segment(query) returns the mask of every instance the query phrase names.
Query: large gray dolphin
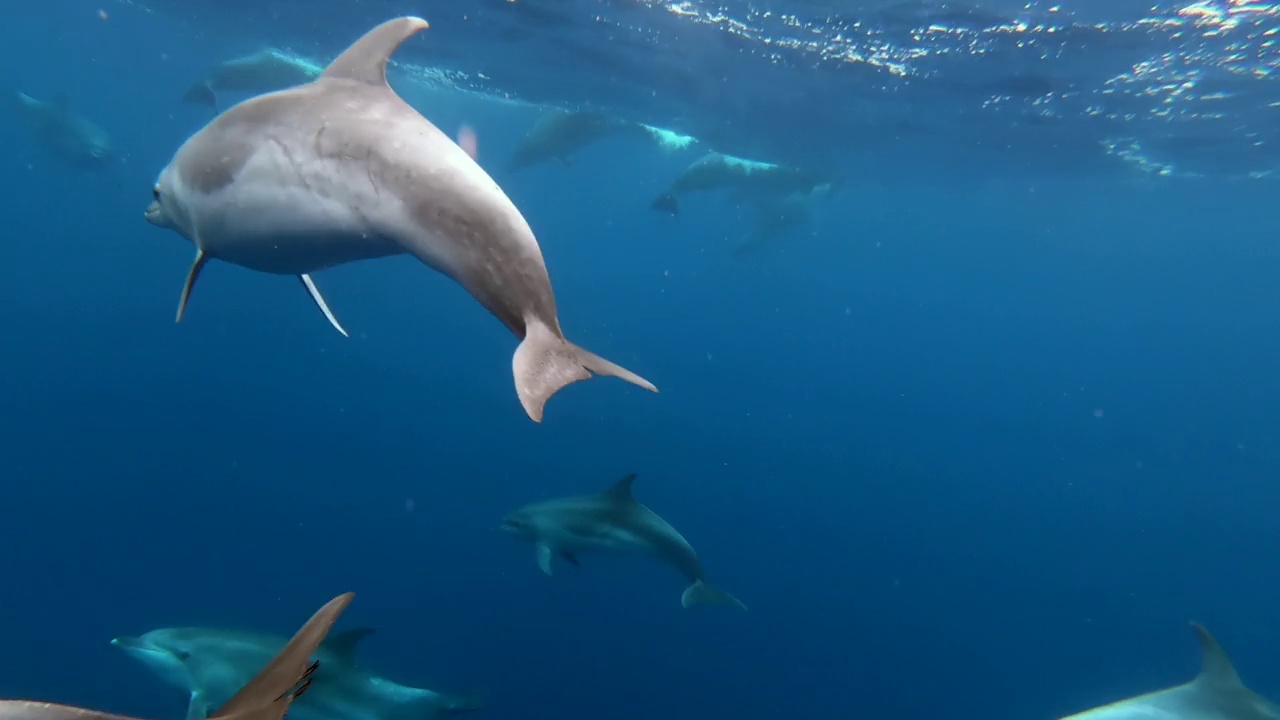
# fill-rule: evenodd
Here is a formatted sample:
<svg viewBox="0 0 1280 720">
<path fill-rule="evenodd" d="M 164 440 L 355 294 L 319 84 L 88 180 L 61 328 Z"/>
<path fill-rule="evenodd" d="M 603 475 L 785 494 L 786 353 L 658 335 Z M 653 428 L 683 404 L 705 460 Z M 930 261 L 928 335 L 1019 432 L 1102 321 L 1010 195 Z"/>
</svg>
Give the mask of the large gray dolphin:
<svg viewBox="0 0 1280 720">
<path fill-rule="evenodd" d="M 527 505 L 509 514 L 500 525 L 502 530 L 528 539 L 535 545 L 537 562 L 542 571 L 550 577 L 552 573 L 552 556 L 557 554 L 577 566 L 577 554 L 583 552 L 637 553 L 654 557 L 678 569 L 691 583 L 682 594 L 681 603 L 686 608 L 698 605 L 731 605 L 746 610 L 746 606 L 733 596 L 706 583 L 699 558 L 684 537 L 662 518 L 634 498 L 631 488 L 637 474 L 631 473 L 619 480 L 603 493 L 554 499 Z"/>
<path fill-rule="evenodd" d="M 1206 628 L 1193 622 L 1192 626 L 1201 647 L 1202 664 L 1200 673 L 1188 683 L 1135 696 L 1068 716 L 1059 720 L 1277 720 L 1280 716 L 1280 708 L 1244 685 L 1224 650 Z"/>
<path fill-rule="evenodd" d="M 399 17 L 375 27 L 332 62 L 317 80 L 301 86 L 258 96 L 231 107 L 186 141 L 160 174 L 145 216 L 152 224 L 173 229 L 192 242 L 197 251 L 182 292 L 177 315 L 180 321 L 194 282 L 209 259 L 216 258 L 257 271 L 299 276 L 313 299 L 338 327 L 307 274 L 347 262 L 408 253 L 455 280 L 521 339 L 512 359 L 517 396 L 531 420 L 541 421 L 545 403 L 559 388 L 597 373 L 615 376 L 656 392 L 649 381 L 566 340 L 559 323 L 550 279 L 538 244 L 526 220 L 502 190 L 461 147 L 401 99 L 386 82 L 388 57 L 402 42 L 428 26 L 420 17 Z"/>
<path fill-rule="evenodd" d="M 189 693 L 187 720 L 204 719 L 208 708 L 215 707 L 239 687 L 261 662 L 281 648 L 286 638 L 266 633 L 193 627 L 155 629 L 137 637 L 117 637 L 111 642 L 170 684 Z M 457 712 L 479 709 L 483 705 L 476 699 L 450 696 L 427 689 L 401 685 L 374 674 L 356 660 L 357 643 L 372 631 L 361 627 L 331 636 L 315 653 L 320 666 L 315 686 L 291 708 L 291 716 L 303 720 L 430 720 Z"/>
<path fill-rule="evenodd" d="M 184 96 L 183 101 L 206 105 L 217 111 L 217 94 L 223 92 L 242 92 L 259 93 L 283 89 L 306 83 L 316 79 L 324 70 L 323 66 L 301 57 L 273 48 L 268 48 L 248 55 L 227 60 L 214 66 L 204 79 L 192 85 Z"/>
<path fill-rule="evenodd" d="M 717 189 L 731 190 L 738 199 L 749 199 L 753 197 L 781 197 L 798 192 L 806 193 L 822 184 L 839 184 L 839 180 L 827 174 L 742 158 L 714 151 L 705 154 L 687 167 L 651 205 L 653 209 L 677 215 L 679 211 L 678 197 L 689 193 Z"/>
<path fill-rule="evenodd" d="M 275 655 L 266 657 L 249 676 L 210 717 L 225 720 L 282 720 L 294 701 L 302 696 L 311 687 L 318 664 L 311 661 L 311 656 L 321 644 L 332 626 L 354 597 L 354 593 L 345 593 L 332 599 L 316 612 Z M 130 717 L 71 706 L 26 700 L 2 700 L 0 704 L 0 720 L 137 720 Z"/>
<path fill-rule="evenodd" d="M 40 145 L 73 164 L 82 167 L 95 167 L 104 165 L 114 157 L 113 143 L 107 132 L 84 116 L 72 109 L 65 97 L 60 96 L 50 101 L 40 100 L 22 92 L 16 92 L 16 108 L 24 123 L 34 135 Z"/>
</svg>

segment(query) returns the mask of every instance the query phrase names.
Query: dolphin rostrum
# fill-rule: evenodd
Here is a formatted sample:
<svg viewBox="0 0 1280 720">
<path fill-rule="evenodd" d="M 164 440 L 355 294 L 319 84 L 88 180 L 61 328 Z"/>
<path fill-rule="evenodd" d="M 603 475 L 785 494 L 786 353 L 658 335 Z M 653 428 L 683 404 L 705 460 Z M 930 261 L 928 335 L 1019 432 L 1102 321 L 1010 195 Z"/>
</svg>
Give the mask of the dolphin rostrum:
<svg viewBox="0 0 1280 720">
<path fill-rule="evenodd" d="M 168 683 L 190 693 L 187 720 L 205 719 L 207 709 L 230 695 L 265 657 L 269 657 L 285 643 L 285 638 L 267 633 L 195 627 L 155 628 L 139 637 L 117 637 L 111 643 L 144 665 Z M 376 675 L 356 659 L 358 642 L 373 631 L 365 627 L 331 635 L 318 649 L 315 656 L 321 667 L 315 687 L 291 709 L 291 716 L 303 720 L 430 720 L 458 712 L 478 709 L 484 705 L 477 699 L 450 696 L 423 688 L 405 686 Z"/>
<path fill-rule="evenodd" d="M 1280 717 L 1280 708 L 1244 685 L 1224 650 L 1206 628 L 1196 623 L 1191 623 L 1201 647 L 1202 669 L 1195 678 L 1184 684 L 1132 697 L 1065 717 L 1059 720 L 1275 720 Z"/>
<path fill-rule="evenodd" d="M 540 248 L 525 218 L 491 177 L 454 141 L 402 100 L 386 82 L 388 58 L 401 43 L 428 26 L 425 20 L 408 16 L 392 19 L 372 29 L 335 59 L 316 80 L 300 86 L 256 96 L 229 108 L 186 141 L 159 176 L 145 217 L 154 224 L 173 229 L 192 242 L 197 250 L 179 301 L 178 321 L 202 268 L 212 257 L 260 272 L 298 276 L 335 327 L 339 327 L 307 274 L 344 263 L 407 253 L 456 281 L 521 340 L 512 360 L 517 396 L 530 418 L 540 423 L 546 401 L 562 387 L 596 373 L 615 376 L 652 391 L 657 389 L 643 378 L 566 340 L 560 327 L 552 287 Z"/>
<path fill-rule="evenodd" d="M 300 697 L 311 687 L 319 663 L 309 660 L 338 617 L 350 603 L 355 594 L 348 592 L 334 598 L 319 609 L 298 632 L 245 683 L 209 717 L 224 720 L 282 720 L 294 701 Z M 0 700 L 0 720 L 138 720 L 135 718 L 71 706 L 26 700 Z"/>
<path fill-rule="evenodd" d="M 499 527 L 504 531 L 524 537 L 534 543 L 539 567 L 549 577 L 552 573 L 552 555 L 558 554 L 574 565 L 578 564 L 577 553 L 595 551 L 644 554 L 655 557 L 678 569 L 691 583 L 683 593 L 681 601 L 684 608 L 700 605 L 732 605 L 746 611 L 746 606 L 737 599 L 705 582 L 703 568 L 694 550 L 680 533 L 659 516 L 634 498 L 631 488 L 637 474 L 631 473 L 619 480 L 603 493 L 554 499 L 527 505 L 509 514 Z"/>
</svg>

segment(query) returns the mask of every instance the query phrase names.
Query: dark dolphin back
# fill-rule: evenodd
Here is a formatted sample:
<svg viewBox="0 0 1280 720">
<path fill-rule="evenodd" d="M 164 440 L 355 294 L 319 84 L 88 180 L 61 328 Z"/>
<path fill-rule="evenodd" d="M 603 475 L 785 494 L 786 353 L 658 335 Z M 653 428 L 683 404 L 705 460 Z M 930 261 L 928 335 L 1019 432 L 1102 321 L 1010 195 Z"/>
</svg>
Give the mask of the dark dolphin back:
<svg viewBox="0 0 1280 720">
<path fill-rule="evenodd" d="M 277 709 L 282 715 L 290 698 L 285 698 L 299 683 L 309 676 L 310 659 L 327 635 L 332 625 L 353 599 L 354 593 L 348 592 L 334 598 L 317 611 L 305 625 L 300 628 L 280 652 L 248 683 L 210 717 L 217 718 L 260 710 L 276 704 L 279 700 L 285 700 L 285 706 Z"/>
</svg>

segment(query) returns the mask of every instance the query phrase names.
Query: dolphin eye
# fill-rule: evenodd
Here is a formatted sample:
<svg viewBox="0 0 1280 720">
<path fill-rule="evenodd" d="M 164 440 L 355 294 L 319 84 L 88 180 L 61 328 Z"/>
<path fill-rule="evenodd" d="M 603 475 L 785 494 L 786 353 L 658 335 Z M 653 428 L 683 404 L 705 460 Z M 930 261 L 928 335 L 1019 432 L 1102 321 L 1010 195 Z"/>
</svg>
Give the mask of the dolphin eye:
<svg viewBox="0 0 1280 720">
<path fill-rule="evenodd" d="M 158 185 L 153 187 L 153 196 L 156 201 L 159 201 L 161 197 L 160 189 Z"/>
</svg>

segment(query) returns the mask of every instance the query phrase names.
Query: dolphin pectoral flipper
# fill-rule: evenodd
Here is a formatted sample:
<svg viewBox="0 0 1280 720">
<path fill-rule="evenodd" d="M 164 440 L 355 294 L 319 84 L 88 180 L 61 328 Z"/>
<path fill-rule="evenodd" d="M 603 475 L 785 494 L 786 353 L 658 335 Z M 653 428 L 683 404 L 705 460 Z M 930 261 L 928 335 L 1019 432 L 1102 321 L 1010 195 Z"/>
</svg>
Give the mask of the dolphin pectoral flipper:
<svg viewBox="0 0 1280 720">
<path fill-rule="evenodd" d="M 538 543 L 536 546 L 536 557 L 539 568 L 548 576 L 553 576 L 551 561 L 552 561 L 552 550 L 550 546 L 544 543 Z"/>
<path fill-rule="evenodd" d="M 559 554 L 567 561 L 576 567 L 580 567 L 580 563 L 576 556 L 572 552 L 561 550 Z"/>
<path fill-rule="evenodd" d="M 350 337 L 338 321 L 308 274 L 302 274 L 298 276 L 311 298 L 321 311 L 332 326 L 345 337 Z"/>
<path fill-rule="evenodd" d="M 210 258 L 205 254 L 203 250 L 198 248 L 193 262 L 184 283 L 176 316 L 175 323 L 181 322 L 193 288 L 196 281 L 200 273 Z"/>
<path fill-rule="evenodd" d="M 699 579 L 687 588 L 682 595 L 681 604 L 685 609 L 697 606 L 724 605 L 734 606 L 746 611 L 746 605 L 730 594 L 716 588 Z"/>
<path fill-rule="evenodd" d="M 565 385 L 592 377 L 592 373 L 613 376 L 657 393 L 657 388 L 644 378 L 622 367 L 558 337 L 543 322 L 529 321 L 526 327 L 525 336 L 513 355 L 513 369 L 518 397 L 530 418 L 536 422 L 541 422 L 546 401 Z"/>
<path fill-rule="evenodd" d="M 186 714 L 186 720 L 205 720 L 208 716 L 210 710 L 208 701 L 204 694 L 198 690 L 193 690 L 191 693 L 188 708 Z"/>
</svg>

